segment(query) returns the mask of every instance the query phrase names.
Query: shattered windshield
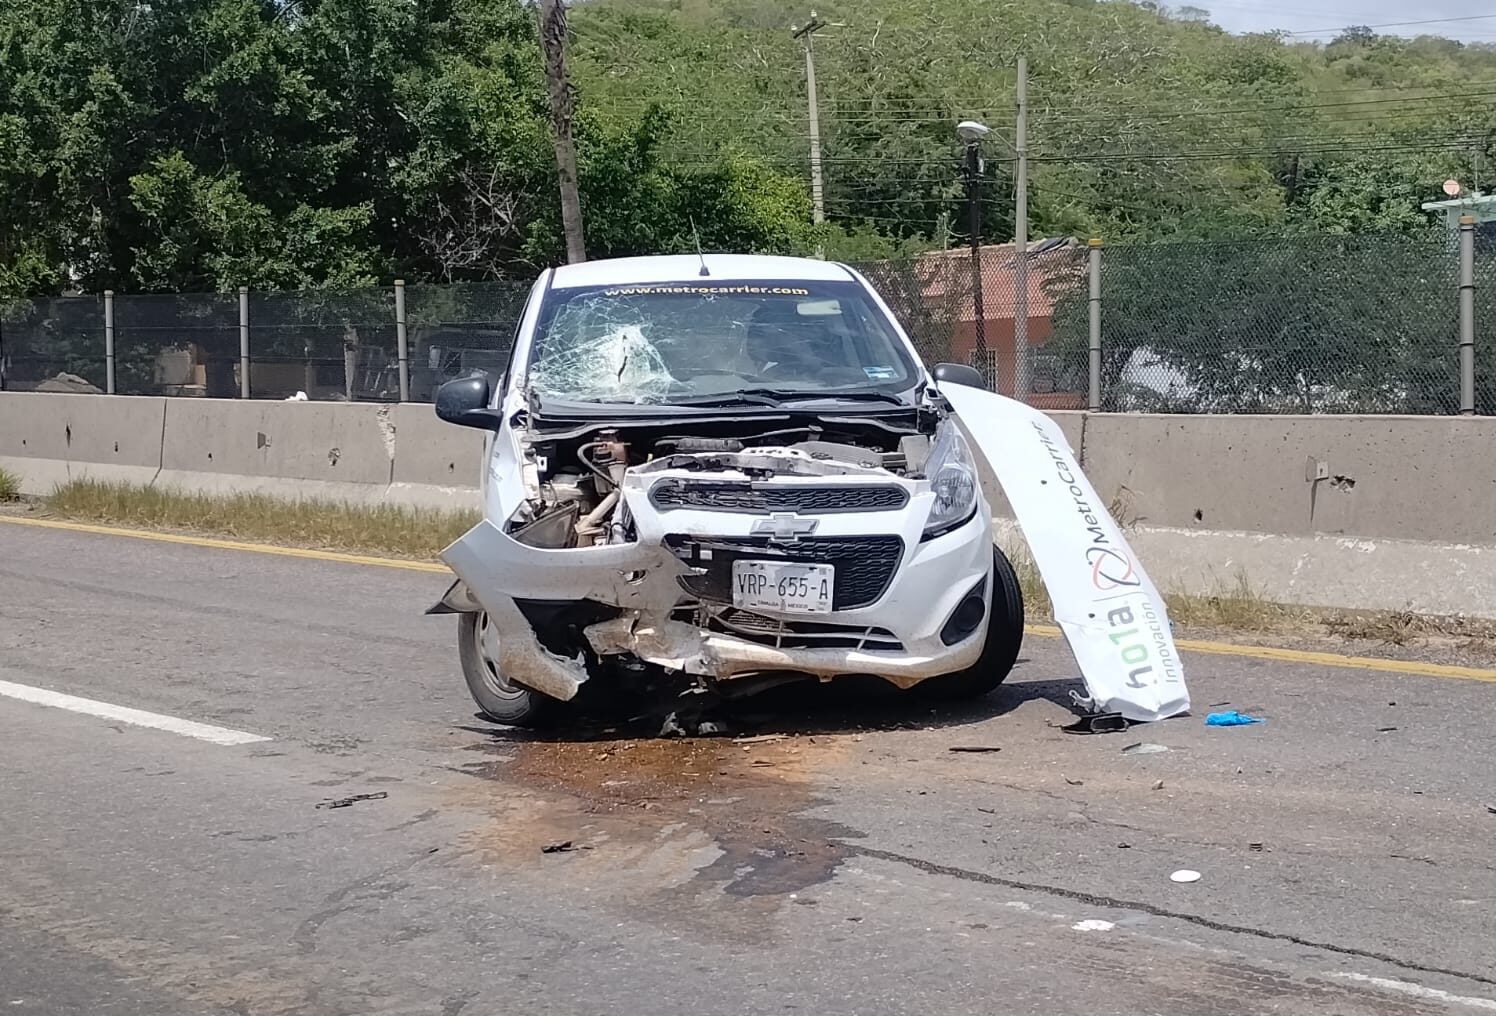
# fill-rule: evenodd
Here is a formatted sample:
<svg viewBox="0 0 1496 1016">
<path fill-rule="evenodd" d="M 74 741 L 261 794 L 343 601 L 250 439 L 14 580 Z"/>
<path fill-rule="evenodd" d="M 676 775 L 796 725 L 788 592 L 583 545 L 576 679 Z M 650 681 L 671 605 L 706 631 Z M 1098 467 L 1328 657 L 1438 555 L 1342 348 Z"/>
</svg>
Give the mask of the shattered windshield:
<svg viewBox="0 0 1496 1016">
<path fill-rule="evenodd" d="M 543 307 L 530 355 L 528 383 L 541 397 L 565 402 L 675 404 L 739 400 L 773 405 L 778 398 L 843 397 L 892 401 L 916 381 L 916 367 L 889 321 L 859 284 L 848 282 L 702 282 L 551 290 Z"/>
</svg>

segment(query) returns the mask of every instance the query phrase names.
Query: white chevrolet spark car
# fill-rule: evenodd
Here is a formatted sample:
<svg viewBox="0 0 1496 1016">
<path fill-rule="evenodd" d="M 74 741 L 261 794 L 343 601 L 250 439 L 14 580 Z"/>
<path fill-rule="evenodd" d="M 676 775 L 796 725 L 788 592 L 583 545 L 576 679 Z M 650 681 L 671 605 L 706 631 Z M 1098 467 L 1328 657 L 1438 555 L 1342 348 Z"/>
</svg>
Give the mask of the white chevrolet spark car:
<svg viewBox="0 0 1496 1016">
<path fill-rule="evenodd" d="M 874 675 L 896 685 L 958 696 L 978 696 L 1000 685 L 1015 663 L 1023 632 L 1023 607 L 1013 567 L 997 548 L 972 449 L 941 388 L 959 387 L 973 398 L 992 399 L 970 367 L 943 363 L 928 371 L 886 304 L 859 273 L 841 264 L 783 257 L 692 255 L 598 261 L 547 270 L 531 290 L 504 376 L 451 380 L 436 394 L 436 413 L 450 423 L 488 430 L 482 488 L 484 520 L 441 554 L 458 579 L 433 611 L 459 613 L 459 654 L 469 690 L 483 713 L 502 724 L 536 725 L 591 688 L 665 678 L 732 696 L 788 680 Z"/>
</svg>

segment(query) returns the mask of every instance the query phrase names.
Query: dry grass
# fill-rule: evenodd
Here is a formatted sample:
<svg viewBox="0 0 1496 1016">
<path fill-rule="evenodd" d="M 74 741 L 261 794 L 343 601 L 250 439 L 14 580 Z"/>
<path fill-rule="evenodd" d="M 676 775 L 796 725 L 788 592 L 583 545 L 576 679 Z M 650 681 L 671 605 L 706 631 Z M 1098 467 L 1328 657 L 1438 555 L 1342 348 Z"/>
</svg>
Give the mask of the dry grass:
<svg viewBox="0 0 1496 1016">
<path fill-rule="evenodd" d="M 12 502 L 20 499 L 20 480 L 13 474 L 0 467 L 0 502 Z"/>
<path fill-rule="evenodd" d="M 1373 640 L 1389 645 L 1402 646 L 1433 639 L 1452 640 L 1496 645 L 1496 621 L 1464 617 L 1445 617 L 1416 614 L 1408 611 L 1390 612 L 1343 611 L 1325 612 L 1321 619 L 1327 630 L 1346 639 Z"/>
<path fill-rule="evenodd" d="M 257 494 L 203 495 L 134 485 L 83 480 L 64 484 L 45 502 L 47 510 L 60 517 L 140 528 L 178 530 L 220 535 L 241 540 L 423 559 L 430 559 L 479 520 L 478 512 L 455 512 L 387 505 L 363 505 L 310 500 L 292 502 Z"/>
<path fill-rule="evenodd" d="M 1234 581 L 1227 583 L 1218 582 L 1215 590 L 1209 593 L 1195 593 L 1167 592 L 1165 596 L 1171 619 L 1179 626 L 1194 629 L 1230 629 L 1269 632 L 1301 628 L 1309 616 L 1306 611 L 1271 601 L 1252 588 L 1245 575 L 1239 574 Z"/>
</svg>

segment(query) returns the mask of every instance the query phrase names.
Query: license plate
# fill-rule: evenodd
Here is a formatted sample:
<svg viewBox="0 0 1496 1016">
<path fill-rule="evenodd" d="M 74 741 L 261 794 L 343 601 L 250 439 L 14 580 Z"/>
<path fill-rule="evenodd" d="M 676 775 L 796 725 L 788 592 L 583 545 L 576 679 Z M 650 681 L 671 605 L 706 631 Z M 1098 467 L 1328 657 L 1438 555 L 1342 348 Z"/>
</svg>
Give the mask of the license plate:
<svg viewBox="0 0 1496 1016">
<path fill-rule="evenodd" d="M 831 612 L 835 570 L 833 565 L 746 560 L 733 562 L 733 605 L 741 609 L 765 609 L 782 613 L 799 613 L 818 614 Z"/>
</svg>

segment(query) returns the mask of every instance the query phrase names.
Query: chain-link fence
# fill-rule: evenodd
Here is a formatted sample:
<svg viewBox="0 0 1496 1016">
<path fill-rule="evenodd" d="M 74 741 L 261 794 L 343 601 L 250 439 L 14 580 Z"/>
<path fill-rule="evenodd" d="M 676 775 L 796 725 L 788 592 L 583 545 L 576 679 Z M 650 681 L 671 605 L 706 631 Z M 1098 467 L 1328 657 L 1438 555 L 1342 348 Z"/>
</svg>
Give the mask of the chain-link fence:
<svg viewBox="0 0 1496 1016">
<path fill-rule="evenodd" d="M 5 389 L 235 398 L 396 401 L 401 397 L 400 333 L 404 327 L 408 399 L 429 402 L 440 382 L 479 370 L 502 370 L 530 283 L 498 283 L 482 285 L 422 286 L 268 293 L 72 296 L 0 304 L 0 381 Z"/>
<path fill-rule="evenodd" d="M 904 324 L 928 364 L 951 360 L 979 367 L 991 388 L 1045 409 L 1214 413 L 1496 413 L 1496 244 L 1468 229 L 1462 237 L 1293 237 L 1258 241 L 1086 247 L 1069 240 L 1036 241 L 1021 261 L 1010 244 L 932 252 L 910 260 L 858 264 Z M 193 396 L 393 401 L 405 396 L 428 402 L 441 382 L 479 370 L 501 372 L 531 286 L 528 282 L 301 292 L 65 297 L 0 305 L 0 379 L 6 388 Z M 1469 324 L 1462 324 L 1462 290 L 1470 303 Z"/>
<path fill-rule="evenodd" d="M 1462 405 L 1459 245 L 1453 238 L 1311 237 L 1235 243 L 1198 243 L 1107 248 L 1100 253 L 1100 410 L 1217 413 L 1372 413 L 1449 414 L 1473 407 Z M 1469 266 L 1475 278 L 1474 332 L 1484 323 L 1487 342 L 1474 367 L 1474 410 L 1496 413 L 1496 252 L 1474 249 Z M 1093 341 L 1088 286 L 1061 294 L 1056 300 L 1053 344 L 1061 354 L 1082 363 Z"/>
</svg>

